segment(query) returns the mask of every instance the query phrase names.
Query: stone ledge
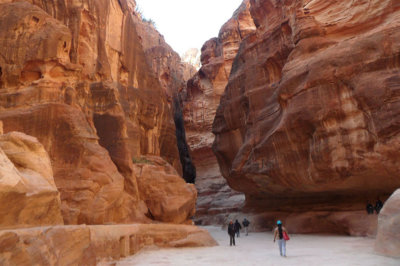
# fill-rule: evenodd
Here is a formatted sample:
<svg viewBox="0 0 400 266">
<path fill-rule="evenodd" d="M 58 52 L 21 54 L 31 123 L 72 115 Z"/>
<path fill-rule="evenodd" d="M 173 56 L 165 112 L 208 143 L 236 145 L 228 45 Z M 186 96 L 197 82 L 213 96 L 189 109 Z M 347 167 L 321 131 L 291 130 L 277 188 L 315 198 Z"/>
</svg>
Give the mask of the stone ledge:
<svg viewBox="0 0 400 266">
<path fill-rule="evenodd" d="M 133 224 L 129 225 L 93 225 L 89 226 L 85 225 L 41 227 L 11 230 L 4 230 L 0 231 L 0 265 L 31 265 L 35 264 L 46 265 L 96 265 L 99 261 L 116 260 L 136 254 L 143 248 L 152 246 L 160 248 L 171 247 L 191 247 L 214 246 L 218 244 L 206 230 L 190 225 L 160 224 Z"/>
</svg>

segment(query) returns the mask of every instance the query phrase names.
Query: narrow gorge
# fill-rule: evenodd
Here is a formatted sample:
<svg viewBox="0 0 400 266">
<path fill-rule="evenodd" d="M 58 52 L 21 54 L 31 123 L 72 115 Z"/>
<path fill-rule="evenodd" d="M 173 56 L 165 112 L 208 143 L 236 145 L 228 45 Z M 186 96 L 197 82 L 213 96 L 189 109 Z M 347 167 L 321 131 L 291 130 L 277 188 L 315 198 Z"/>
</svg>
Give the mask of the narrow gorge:
<svg viewBox="0 0 400 266">
<path fill-rule="evenodd" d="M 244 0 L 214 38 L 208 39 L 201 48 L 200 65 L 192 58 L 191 63 L 184 62 L 165 40 L 154 24 L 143 17 L 134 0 L 55 0 L 0 0 L 0 265 L 96 265 L 113 262 L 137 253 L 147 247 L 209 247 L 218 245 L 207 230 L 198 226 L 210 225 L 226 226 L 229 221 L 246 217 L 251 221 L 251 231 L 271 231 L 280 218 L 291 233 L 302 234 L 328 233 L 338 235 L 365 236 L 375 238 L 376 253 L 400 257 L 400 125 L 400 3 L 396 0 L 335 1 L 324 0 Z M 365 205 L 379 198 L 385 203 L 379 216 L 366 214 Z"/>
</svg>

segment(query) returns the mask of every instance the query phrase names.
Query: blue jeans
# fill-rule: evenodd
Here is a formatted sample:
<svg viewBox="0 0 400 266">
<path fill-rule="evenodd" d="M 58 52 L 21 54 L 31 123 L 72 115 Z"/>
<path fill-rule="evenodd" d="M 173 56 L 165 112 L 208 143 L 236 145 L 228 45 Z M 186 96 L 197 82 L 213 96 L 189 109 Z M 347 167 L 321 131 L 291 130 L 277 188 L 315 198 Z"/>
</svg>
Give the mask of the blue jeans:
<svg viewBox="0 0 400 266">
<path fill-rule="evenodd" d="M 281 256 L 286 256 L 286 241 L 283 239 L 279 239 L 278 242 L 280 253 Z"/>
</svg>

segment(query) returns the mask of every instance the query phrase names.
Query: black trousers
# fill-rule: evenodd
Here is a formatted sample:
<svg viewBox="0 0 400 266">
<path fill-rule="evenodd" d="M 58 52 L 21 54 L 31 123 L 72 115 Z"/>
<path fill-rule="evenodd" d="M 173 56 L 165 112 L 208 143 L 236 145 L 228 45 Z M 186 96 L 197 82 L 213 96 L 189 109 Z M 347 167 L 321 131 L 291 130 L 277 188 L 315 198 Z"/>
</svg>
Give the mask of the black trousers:
<svg viewBox="0 0 400 266">
<path fill-rule="evenodd" d="M 235 235 L 233 234 L 234 235 L 230 235 L 230 246 L 232 246 L 232 242 L 235 247 Z"/>
</svg>

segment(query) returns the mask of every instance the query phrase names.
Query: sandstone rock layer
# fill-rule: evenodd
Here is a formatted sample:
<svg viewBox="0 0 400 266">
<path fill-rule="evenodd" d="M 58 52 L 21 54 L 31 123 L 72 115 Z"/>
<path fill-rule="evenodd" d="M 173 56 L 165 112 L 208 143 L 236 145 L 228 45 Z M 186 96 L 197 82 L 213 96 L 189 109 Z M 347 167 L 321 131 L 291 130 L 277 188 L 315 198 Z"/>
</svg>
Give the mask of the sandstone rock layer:
<svg viewBox="0 0 400 266">
<path fill-rule="evenodd" d="M 37 139 L 19 132 L 11 132 L 0 137 L 0 228 L 8 228 L 63 224 L 63 220 L 61 214 L 61 206 L 60 195 L 55 184 L 49 156 Z"/>
<path fill-rule="evenodd" d="M 235 11 L 232 18 L 227 22 L 222 27 L 217 38 L 212 38 L 204 44 L 201 50 L 201 62 L 202 66 L 196 74 L 188 83 L 187 90 L 180 93 L 184 99 L 184 117 L 188 143 L 192 151 L 193 160 L 196 166 L 197 172 L 197 177 L 196 186 L 199 191 L 199 199 L 197 205 L 197 220 L 204 224 L 221 222 L 222 217 L 217 214 L 223 214 L 240 209 L 243 205 L 244 199 L 243 195 L 233 190 L 227 185 L 220 172 L 217 160 L 212 152 L 211 148 L 214 137 L 211 132 L 212 125 L 219 102 L 221 96 L 228 81 L 229 76 L 232 64 L 240 45 L 241 41 L 246 38 L 249 34 L 255 31 L 255 27 L 249 11 L 250 4 L 249 1 L 244 1 L 242 5 Z"/>
<path fill-rule="evenodd" d="M 149 215 L 160 221 L 172 223 L 182 223 L 191 218 L 195 212 L 195 205 L 197 197 L 197 192 L 193 184 L 186 184 L 184 180 L 178 174 L 174 168 L 166 162 L 158 157 L 143 157 L 141 162 L 135 164 L 134 168 L 137 178 L 139 192 L 142 199 L 145 199 L 145 202 L 149 210 Z"/>
<path fill-rule="evenodd" d="M 95 1 L 0 1 L 0 83 L 0 119 L 4 121 L 4 132 L 19 131 L 36 137 L 49 154 L 54 174 L 54 181 L 60 193 L 62 216 L 66 224 L 90 224 L 148 222 L 146 198 L 141 198 L 134 168 L 134 159 L 144 155 L 158 156 L 174 167 L 181 174 L 181 168 L 173 118 L 166 95 L 158 79 L 147 62 L 145 52 L 137 33 L 134 1 L 101 0 Z M 179 210 L 186 214 L 195 212 L 190 204 Z M 195 201 L 195 193 L 191 193 L 191 200 Z M 182 189 L 187 189 L 186 184 L 181 183 Z"/>
<path fill-rule="evenodd" d="M 257 30 L 242 41 L 231 70 L 230 77 L 213 122 L 213 131 L 216 136 L 213 147 L 223 174 L 233 188 L 246 194 L 247 207 L 260 211 L 351 210 L 364 210 L 366 199 L 374 199 L 378 195 L 387 196 L 400 186 L 399 171 L 399 132 L 398 128 L 400 108 L 398 94 L 400 78 L 400 5 L 395 1 L 328 1 L 324 0 L 300 1 L 250 0 L 250 12 Z"/>
<path fill-rule="evenodd" d="M 139 37 L 140 42 L 143 47 L 147 61 L 153 71 L 158 78 L 163 91 L 167 98 L 171 110 L 173 114 L 176 130 L 176 135 L 180 160 L 182 168 L 182 175 L 186 182 L 191 183 L 195 183 L 196 174 L 186 139 L 185 130 L 182 119 L 180 92 L 186 90 L 186 81 L 194 75 L 195 69 L 192 65 L 181 60 L 180 56 L 165 42 L 164 38 L 155 28 L 153 24 L 141 19 L 140 12 L 134 19 L 135 24 Z"/>
</svg>

